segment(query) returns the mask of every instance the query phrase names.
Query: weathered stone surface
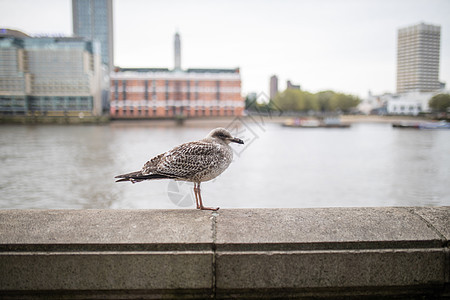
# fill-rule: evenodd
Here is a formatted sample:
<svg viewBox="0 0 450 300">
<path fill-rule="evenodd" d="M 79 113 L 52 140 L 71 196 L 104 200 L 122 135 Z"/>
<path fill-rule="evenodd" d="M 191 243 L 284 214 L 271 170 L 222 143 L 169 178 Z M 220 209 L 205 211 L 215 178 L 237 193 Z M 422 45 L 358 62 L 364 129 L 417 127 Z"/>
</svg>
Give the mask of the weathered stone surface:
<svg viewBox="0 0 450 300">
<path fill-rule="evenodd" d="M 213 237 L 211 213 L 192 210 L 1 210 L 0 215 L 0 291 L 39 291 L 70 292 L 70 295 L 76 295 L 76 291 L 141 291 L 145 295 L 158 298 L 169 297 L 172 293 L 188 295 L 193 294 L 208 297 L 212 295 L 213 261 L 212 241 Z"/>
<path fill-rule="evenodd" d="M 218 291 L 232 289 L 287 288 L 295 289 L 306 288 L 324 288 L 381 287 L 412 286 L 422 286 L 430 284 L 443 284 L 444 265 L 442 263 L 445 256 L 442 250 L 438 249 L 418 250 L 357 250 L 335 251 L 311 251 L 231 252 L 218 252 L 216 260 L 216 279 Z"/>
<path fill-rule="evenodd" d="M 195 210 L 0 210 L 0 245 L 35 244 L 66 245 L 86 244 L 107 245 L 124 244 L 122 245 L 151 244 L 160 245 L 169 243 L 173 246 L 170 250 L 178 250 L 174 247 L 181 248 L 188 244 L 211 244 L 213 237 L 211 214 L 207 212 Z"/>
<path fill-rule="evenodd" d="M 308 297 L 325 296 L 330 297 L 376 295 L 431 297 L 449 296 L 450 284 L 450 252 L 448 246 L 450 208 L 389 208 L 262 209 L 245 209 L 221 210 L 217 213 L 193 210 L 0 210 L 0 298 L 20 298 L 25 295 L 43 298 L 87 298 L 95 294 L 97 298 L 169 298 L 176 297 L 193 298 L 292 297 Z"/>
<path fill-rule="evenodd" d="M 450 207 L 415 207 L 410 209 L 424 219 L 446 239 L 447 241 L 450 240 Z"/>
<path fill-rule="evenodd" d="M 207 289 L 212 291 L 212 262 L 213 254 L 210 250 L 201 252 L 91 252 L 29 253 L 0 253 L 0 290 L 118 290 L 148 290 Z"/>
<path fill-rule="evenodd" d="M 385 207 L 387 208 L 328 208 L 306 209 L 251 209 L 222 210 L 217 218 L 216 235 L 217 250 L 235 249 L 239 250 L 244 249 L 240 246 L 232 246 L 246 244 L 247 248 L 257 250 L 266 244 L 274 245 L 279 244 L 280 249 L 289 245 L 297 245 L 293 249 L 303 249 L 307 247 L 311 250 L 331 249 L 335 247 L 340 248 L 381 248 L 394 246 L 399 247 L 408 247 L 416 245 L 425 246 L 439 246 L 441 243 L 439 235 L 425 224 L 420 217 L 403 208 Z"/>
<path fill-rule="evenodd" d="M 216 293 L 220 299 L 231 293 L 236 296 L 256 294 L 263 290 L 261 297 L 269 290 L 276 297 L 282 297 L 276 291 L 284 291 L 286 297 L 327 295 L 333 297 L 333 291 L 340 290 L 336 295 L 355 295 L 352 290 L 378 288 L 378 293 L 389 295 L 396 294 L 399 286 L 406 293 L 434 293 L 434 289 L 442 289 L 446 281 L 446 252 L 442 247 L 441 236 L 418 215 L 414 213 L 408 208 L 387 208 L 264 209 L 242 210 L 222 210 L 216 220 Z"/>
</svg>

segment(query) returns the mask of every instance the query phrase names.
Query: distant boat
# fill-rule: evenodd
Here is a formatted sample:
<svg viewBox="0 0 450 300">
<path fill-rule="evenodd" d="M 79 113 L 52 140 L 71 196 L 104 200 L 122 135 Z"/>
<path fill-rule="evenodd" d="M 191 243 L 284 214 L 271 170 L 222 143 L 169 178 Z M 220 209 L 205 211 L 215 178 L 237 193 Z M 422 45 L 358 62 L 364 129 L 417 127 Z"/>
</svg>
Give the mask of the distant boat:
<svg viewBox="0 0 450 300">
<path fill-rule="evenodd" d="M 406 122 L 394 123 L 391 125 L 395 128 L 412 129 L 450 129 L 450 123 L 449 123 L 445 121 L 441 121 L 439 122 L 417 122 L 411 123 L 413 122 Z"/>
<path fill-rule="evenodd" d="M 419 129 L 419 123 L 403 122 L 399 122 L 401 123 L 394 123 L 393 122 L 392 127 L 396 128 L 407 129 Z"/>
<path fill-rule="evenodd" d="M 306 128 L 349 128 L 351 124 L 345 124 L 341 123 L 340 119 L 335 117 L 331 118 L 326 118 L 322 121 L 320 121 L 316 119 L 302 119 L 300 118 L 290 119 L 283 123 L 284 128 L 285 127 Z"/>
<path fill-rule="evenodd" d="M 449 123 L 445 121 L 440 121 L 438 122 L 429 122 L 421 123 L 419 126 L 420 129 L 450 129 L 450 123 Z"/>
</svg>

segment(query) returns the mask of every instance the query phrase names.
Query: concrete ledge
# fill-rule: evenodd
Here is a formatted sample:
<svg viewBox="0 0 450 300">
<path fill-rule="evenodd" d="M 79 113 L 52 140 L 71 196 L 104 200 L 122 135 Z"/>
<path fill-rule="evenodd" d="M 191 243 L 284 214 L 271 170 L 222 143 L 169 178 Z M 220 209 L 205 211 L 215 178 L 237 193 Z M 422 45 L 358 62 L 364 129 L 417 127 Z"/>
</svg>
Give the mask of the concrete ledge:
<svg viewBox="0 0 450 300">
<path fill-rule="evenodd" d="M 450 207 L 429 207 L 400 208 L 261 209 L 224 209 L 216 213 L 193 210 L 0 210 L 0 298 L 13 299 L 32 298 L 101 299 L 204 298 L 343 298 L 450 299 L 450 253 L 449 248 L 450 226 Z"/>
</svg>

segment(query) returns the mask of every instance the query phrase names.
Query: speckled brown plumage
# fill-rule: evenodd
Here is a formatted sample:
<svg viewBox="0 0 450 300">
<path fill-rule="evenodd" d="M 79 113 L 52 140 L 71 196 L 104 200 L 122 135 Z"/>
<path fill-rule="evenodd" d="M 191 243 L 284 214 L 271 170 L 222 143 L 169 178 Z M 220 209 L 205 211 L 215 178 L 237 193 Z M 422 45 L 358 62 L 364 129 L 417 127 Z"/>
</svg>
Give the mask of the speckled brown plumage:
<svg viewBox="0 0 450 300">
<path fill-rule="evenodd" d="M 207 137 L 199 141 L 186 143 L 178 146 L 149 160 L 140 171 L 119 175 L 115 178 L 120 178 L 117 182 L 125 181 L 140 182 L 145 180 L 162 179 L 173 179 L 194 182 L 194 191 L 196 198 L 197 208 L 217 210 L 203 206 L 200 191 L 200 183 L 214 179 L 224 171 L 230 164 L 233 158 L 233 153 L 231 148 L 228 144 L 232 142 L 243 144 L 243 141 L 237 138 L 233 138 L 227 130 L 222 128 L 217 128 L 209 133 Z"/>
</svg>

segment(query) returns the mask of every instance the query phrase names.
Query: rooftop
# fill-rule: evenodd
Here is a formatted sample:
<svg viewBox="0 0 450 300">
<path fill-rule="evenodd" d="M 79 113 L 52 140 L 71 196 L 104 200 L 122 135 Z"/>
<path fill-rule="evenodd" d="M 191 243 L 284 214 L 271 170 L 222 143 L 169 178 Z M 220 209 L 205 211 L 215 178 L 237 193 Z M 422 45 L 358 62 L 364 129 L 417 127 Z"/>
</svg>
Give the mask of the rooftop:
<svg viewBox="0 0 450 300">
<path fill-rule="evenodd" d="M 171 70 L 167 68 L 126 68 L 116 67 L 114 72 L 126 72 L 149 73 L 158 73 L 162 72 L 175 73 L 215 73 L 219 74 L 220 73 L 228 73 L 232 74 L 236 73 L 240 73 L 240 69 L 238 68 L 225 69 L 223 68 L 191 68 L 184 70 Z"/>
</svg>

